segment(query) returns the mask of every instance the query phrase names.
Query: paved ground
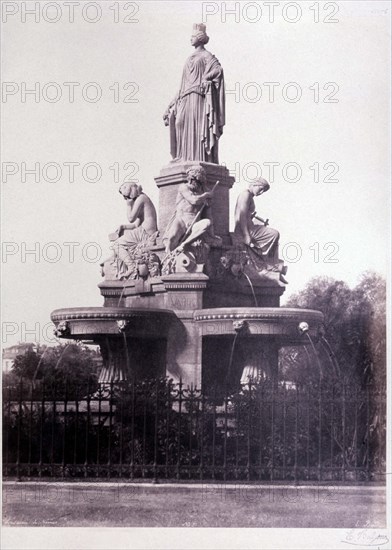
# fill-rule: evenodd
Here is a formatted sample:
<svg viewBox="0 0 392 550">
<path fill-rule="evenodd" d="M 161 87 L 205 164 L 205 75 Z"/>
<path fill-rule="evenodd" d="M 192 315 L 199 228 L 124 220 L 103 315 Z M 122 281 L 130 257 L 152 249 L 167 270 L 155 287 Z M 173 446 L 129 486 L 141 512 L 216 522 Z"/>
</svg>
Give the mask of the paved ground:
<svg viewBox="0 0 392 550">
<path fill-rule="evenodd" d="M 378 486 L 338 486 L 334 487 L 318 486 L 282 486 L 231 484 L 144 484 L 92 482 L 14 482 L 8 481 L 3 483 L 3 524 L 8 526 L 77 527 L 99 526 L 106 527 L 270 527 L 332 528 L 386 528 L 386 503 L 385 488 Z"/>
</svg>

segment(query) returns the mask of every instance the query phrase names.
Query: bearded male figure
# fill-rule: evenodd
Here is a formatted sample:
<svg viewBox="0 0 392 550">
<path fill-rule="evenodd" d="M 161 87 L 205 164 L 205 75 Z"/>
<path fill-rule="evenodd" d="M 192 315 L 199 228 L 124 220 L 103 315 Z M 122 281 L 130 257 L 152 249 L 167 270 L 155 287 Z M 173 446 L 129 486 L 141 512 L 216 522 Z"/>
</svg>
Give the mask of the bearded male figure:
<svg viewBox="0 0 392 550">
<path fill-rule="evenodd" d="M 179 91 L 169 105 L 163 117 L 165 124 L 170 127 L 170 151 L 174 161 L 198 160 L 218 164 L 218 140 L 222 134 L 225 121 L 225 95 L 223 70 L 218 59 L 203 47 L 209 41 L 204 24 L 194 24 L 190 43 L 195 47 L 195 51 L 187 60 L 184 67 Z"/>
<path fill-rule="evenodd" d="M 209 242 L 217 244 L 221 244 L 221 238 L 215 235 L 212 221 L 210 203 L 213 197 L 213 191 L 205 191 L 206 177 L 205 171 L 201 166 L 187 169 L 187 183 L 181 184 L 178 188 L 175 211 L 166 229 L 163 239 L 167 255 L 180 246 L 182 247 L 207 233 Z"/>
</svg>

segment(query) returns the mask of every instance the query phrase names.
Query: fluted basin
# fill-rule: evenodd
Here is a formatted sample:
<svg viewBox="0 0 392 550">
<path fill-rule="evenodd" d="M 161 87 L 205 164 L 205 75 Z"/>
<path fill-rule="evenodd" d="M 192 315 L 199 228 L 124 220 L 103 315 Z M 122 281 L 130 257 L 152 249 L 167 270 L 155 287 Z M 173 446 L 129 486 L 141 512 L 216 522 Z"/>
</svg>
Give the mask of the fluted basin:
<svg viewBox="0 0 392 550">
<path fill-rule="evenodd" d="M 185 315 L 168 309 L 121 307 L 79 307 L 54 310 L 50 317 L 56 326 L 56 333 L 61 338 L 90 341 L 100 346 L 104 362 L 101 379 L 105 381 L 118 381 L 133 375 L 140 377 L 164 375 L 175 377 L 187 372 L 192 361 L 197 362 L 199 374 L 203 370 L 203 379 L 207 384 L 226 379 L 228 371 L 233 379 L 239 380 L 244 369 L 253 368 L 267 372 L 273 377 L 277 371 L 279 349 L 284 346 L 309 344 L 318 337 L 319 328 L 323 321 L 322 313 L 314 310 L 276 307 L 233 307 L 198 309 Z M 305 331 L 298 330 L 300 325 L 306 327 Z"/>
<path fill-rule="evenodd" d="M 140 378 L 165 375 L 166 369 L 167 337 L 172 322 L 177 318 L 171 310 L 146 308 L 102 307 L 80 307 L 59 309 L 52 312 L 51 318 L 56 327 L 56 334 L 63 338 L 81 340 L 88 340 L 100 346 L 103 362 L 99 380 L 103 382 L 117 382 L 133 376 Z"/>
<path fill-rule="evenodd" d="M 128 338 L 159 338 L 166 337 L 171 323 L 176 317 L 172 310 L 143 308 L 109 307 L 74 307 L 54 310 L 50 316 L 58 331 L 58 336 L 75 339 L 91 339 L 96 340 L 106 336 L 119 336 L 124 332 Z"/>
<path fill-rule="evenodd" d="M 305 322 L 309 328 L 308 333 L 311 338 L 316 338 L 319 328 L 323 321 L 323 314 L 318 311 L 307 309 L 272 307 L 251 308 L 247 307 L 231 307 L 227 308 L 218 308 L 195 310 L 193 319 L 202 326 L 202 335 L 208 337 L 234 334 L 239 331 L 248 336 L 270 337 L 278 341 L 282 345 L 300 345 L 309 343 L 309 339 L 299 332 L 299 324 Z"/>
</svg>

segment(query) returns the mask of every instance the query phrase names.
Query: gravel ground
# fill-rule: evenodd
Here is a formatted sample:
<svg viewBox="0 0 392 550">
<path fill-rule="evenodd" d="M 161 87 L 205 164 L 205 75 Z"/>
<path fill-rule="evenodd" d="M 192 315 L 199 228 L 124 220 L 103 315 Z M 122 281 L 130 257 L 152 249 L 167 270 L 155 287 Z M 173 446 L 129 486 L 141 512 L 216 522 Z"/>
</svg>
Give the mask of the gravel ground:
<svg viewBox="0 0 392 550">
<path fill-rule="evenodd" d="M 306 528 L 386 528 L 386 501 L 385 488 L 381 486 L 338 486 L 334 487 L 318 486 L 281 486 L 234 484 L 168 484 L 84 482 L 16 482 L 8 481 L 3 483 L 3 524 L 8 526 L 55 527 L 240 527 L 276 528 L 281 527 Z"/>
</svg>

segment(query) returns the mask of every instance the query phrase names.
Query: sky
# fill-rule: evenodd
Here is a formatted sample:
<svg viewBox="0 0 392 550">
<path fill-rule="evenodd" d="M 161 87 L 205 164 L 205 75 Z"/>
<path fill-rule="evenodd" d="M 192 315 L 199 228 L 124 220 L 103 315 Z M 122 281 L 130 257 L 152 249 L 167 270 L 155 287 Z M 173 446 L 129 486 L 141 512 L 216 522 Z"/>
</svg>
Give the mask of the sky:
<svg viewBox="0 0 392 550">
<path fill-rule="evenodd" d="M 72 13 L 64 2 L 39 2 L 36 13 L 24 13 L 22 3 L 3 2 L 2 194 L 2 345 L 6 347 L 20 341 L 52 341 L 50 312 L 60 307 L 99 306 L 104 302 L 96 285 L 101 281 L 99 263 L 110 254 L 108 235 L 127 219 L 125 205 L 117 190 L 122 180 L 136 179 L 158 207 L 158 192 L 154 179 L 170 160 L 168 131 L 161 117 L 178 89 L 184 62 L 192 52 L 190 38 L 193 22 L 205 22 L 210 39 L 207 47 L 219 60 L 224 70 L 226 89 L 226 124 L 220 143 L 220 162 L 225 164 L 237 180 L 231 192 L 231 214 L 238 194 L 253 177 L 261 174 L 271 182 L 271 191 L 256 200 L 257 211 L 281 232 L 280 253 L 288 266 L 286 298 L 298 291 L 314 276 L 329 276 L 356 285 L 363 271 L 374 270 L 386 276 L 390 243 L 390 125 L 390 2 L 368 1 L 279 3 L 272 12 L 268 2 L 79 2 Z M 237 13 L 227 12 L 237 5 Z M 36 3 L 26 2 L 28 10 Z"/>
</svg>

